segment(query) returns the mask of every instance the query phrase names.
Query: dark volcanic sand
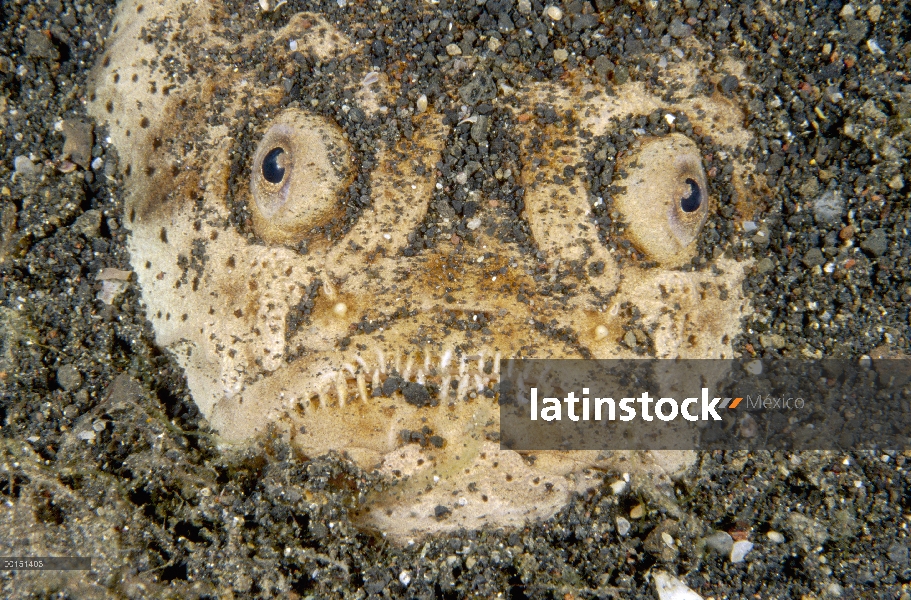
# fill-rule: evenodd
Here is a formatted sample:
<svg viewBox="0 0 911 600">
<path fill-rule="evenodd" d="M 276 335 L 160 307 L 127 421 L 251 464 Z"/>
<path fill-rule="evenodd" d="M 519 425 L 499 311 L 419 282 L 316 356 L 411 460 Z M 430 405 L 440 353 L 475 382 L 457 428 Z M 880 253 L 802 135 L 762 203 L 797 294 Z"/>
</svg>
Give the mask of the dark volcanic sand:
<svg viewBox="0 0 911 600">
<path fill-rule="evenodd" d="M 97 298 L 104 286 L 95 276 L 104 268 L 128 269 L 115 154 L 99 128 L 87 139 L 83 101 L 88 70 L 101 50 L 114 5 L 101 2 L 5 0 L 0 6 L 0 419 L 0 556 L 92 555 L 92 572 L 0 572 L 4 597 L 366 597 L 655 598 L 650 572 L 660 569 L 677 575 L 704 597 L 911 598 L 908 524 L 911 519 L 911 453 L 715 453 L 703 455 L 698 466 L 663 496 L 613 495 L 608 485 L 574 501 L 552 520 L 516 530 L 492 529 L 443 535 L 401 550 L 353 526 L 347 514 L 376 482 L 337 456 L 308 458 L 269 440 L 241 455 L 221 456 L 204 428 L 175 363 L 155 347 L 132 284 L 109 304 Z M 441 80 L 447 45 L 457 43 L 465 53 L 488 53 L 490 75 L 505 78 L 503 65 L 520 66 L 521 78 L 558 79 L 565 70 L 583 69 L 609 84 L 650 76 L 650 57 L 690 34 L 746 63 L 759 93 L 730 76 L 720 79 L 721 92 L 738 98 L 759 143 L 751 152 L 773 190 L 756 222 L 760 236 L 737 233 L 722 208 L 701 247 L 704 256 L 726 243 L 755 256 L 758 266 L 745 284 L 757 312 L 735 345 L 739 352 L 766 357 L 816 355 L 851 358 L 886 350 L 908 353 L 911 294 L 911 165 L 911 9 L 906 2 L 744 2 L 620 3 L 604 0 L 565 3 L 559 23 L 545 17 L 542 3 L 505 1 L 388 3 L 388 9 L 292 1 L 264 18 L 256 2 L 227 7 L 240 18 L 276 28 L 299 9 L 329 12 L 334 20 L 376 24 L 351 34 L 373 40 L 371 60 L 382 69 L 411 52 L 417 57 L 404 63 L 422 87 L 402 90 L 412 104 L 423 89 L 455 98 L 463 82 Z M 704 544 L 715 529 L 756 544 L 740 564 Z M 62 162 L 64 132 L 71 144 L 73 166 Z M 554 64 L 554 48 L 571 49 L 567 62 Z M 633 524 L 625 537 L 618 534 L 618 516 Z M 494 53 L 480 37 L 502 40 Z"/>
</svg>

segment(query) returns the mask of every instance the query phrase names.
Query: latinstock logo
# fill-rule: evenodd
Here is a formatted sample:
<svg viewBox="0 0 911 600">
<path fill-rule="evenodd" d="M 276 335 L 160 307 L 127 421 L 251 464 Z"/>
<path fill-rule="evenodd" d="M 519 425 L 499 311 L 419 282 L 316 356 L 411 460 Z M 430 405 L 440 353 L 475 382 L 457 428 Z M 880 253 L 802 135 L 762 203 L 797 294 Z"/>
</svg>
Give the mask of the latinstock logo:
<svg viewBox="0 0 911 600">
<path fill-rule="evenodd" d="M 548 360 L 516 359 L 502 367 L 499 389 L 501 447 L 523 451 L 574 450 L 793 450 L 900 449 L 911 447 L 911 360 L 771 359 L 666 360 L 662 359 L 608 360 Z"/>
</svg>

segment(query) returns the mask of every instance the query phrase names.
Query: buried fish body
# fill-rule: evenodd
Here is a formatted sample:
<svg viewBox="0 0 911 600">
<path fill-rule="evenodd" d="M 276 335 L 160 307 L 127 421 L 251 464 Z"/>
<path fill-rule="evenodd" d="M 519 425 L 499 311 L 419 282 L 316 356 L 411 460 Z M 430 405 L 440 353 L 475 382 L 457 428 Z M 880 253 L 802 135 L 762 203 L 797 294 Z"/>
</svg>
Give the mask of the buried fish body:
<svg viewBox="0 0 911 600">
<path fill-rule="evenodd" d="M 749 262 L 699 248 L 718 201 L 702 164 L 709 144 L 726 162 L 724 191 L 749 206 L 754 174 L 740 158 L 751 139 L 736 106 L 722 96 L 696 93 L 698 64 L 682 62 L 666 77 L 687 92 L 669 100 L 633 81 L 606 90 L 577 72 L 562 83 L 498 82 L 482 71 L 450 74 L 469 83 L 403 103 L 404 93 L 420 93 L 420 82 L 372 70 L 358 59 L 367 49 L 319 14 L 301 13 L 238 26 L 221 24 L 227 9 L 215 0 L 147 6 L 129 0 L 121 4 L 109 46 L 95 70 L 90 112 L 108 127 L 125 181 L 124 208 L 132 262 L 157 342 L 183 366 L 193 398 L 225 445 L 242 444 L 267 431 L 279 431 L 309 455 L 342 450 L 363 468 L 377 469 L 400 482 L 368 502 L 360 519 L 398 539 L 493 522 L 503 525 L 551 516 L 573 492 L 594 484 L 588 468 L 618 468 L 649 486 L 689 466 L 695 455 L 687 452 L 621 453 L 541 452 L 533 461 L 499 447 L 496 384 L 509 358 L 731 357 L 733 340 L 750 308 L 740 289 Z M 647 128 L 642 116 L 666 115 Z"/>
</svg>

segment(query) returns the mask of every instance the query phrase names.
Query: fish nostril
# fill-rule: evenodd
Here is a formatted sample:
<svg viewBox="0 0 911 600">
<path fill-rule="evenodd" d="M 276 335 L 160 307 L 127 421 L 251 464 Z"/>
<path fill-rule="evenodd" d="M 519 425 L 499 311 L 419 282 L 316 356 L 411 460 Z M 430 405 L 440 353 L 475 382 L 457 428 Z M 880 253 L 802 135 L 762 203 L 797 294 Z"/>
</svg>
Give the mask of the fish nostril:
<svg viewBox="0 0 911 600">
<path fill-rule="evenodd" d="M 277 147 L 269 152 L 264 158 L 262 162 L 262 175 L 267 181 L 274 184 L 278 184 L 284 179 L 285 169 L 279 162 L 279 158 L 284 152 L 283 148 Z"/>
<path fill-rule="evenodd" d="M 680 199 L 680 206 L 683 211 L 687 213 L 691 213 L 699 209 L 702 203 L 702 194 L 698 184 L 693 178 L 688 178 L 684 181 L 689 187 L 689 193 Z"/>
</svg>

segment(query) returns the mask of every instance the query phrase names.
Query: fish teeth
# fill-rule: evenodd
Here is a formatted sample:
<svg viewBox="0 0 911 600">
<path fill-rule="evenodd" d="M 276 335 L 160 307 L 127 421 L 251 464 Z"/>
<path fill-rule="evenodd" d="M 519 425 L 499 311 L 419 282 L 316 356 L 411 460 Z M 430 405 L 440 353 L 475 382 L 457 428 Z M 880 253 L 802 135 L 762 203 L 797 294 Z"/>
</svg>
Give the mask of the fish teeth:
<svg viewBox="0 0 911 600">
<path fill-rule="evenodd" d="M 366 380 L 365 376 L 363 372 L 359 372 L 356 377 L 358 390 L 361 398 L 365 403 L 368 402 L 368 397 L 366 385 Z"/>
<path fill-rule="evenodd" d="M 347 399 L 347 381 L 342 370 L 336 373 L 335 389 L 340 407 L 344 407 Z"/>
</svg>

